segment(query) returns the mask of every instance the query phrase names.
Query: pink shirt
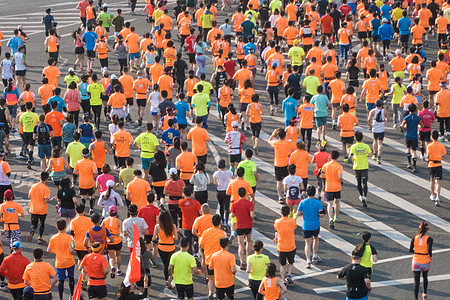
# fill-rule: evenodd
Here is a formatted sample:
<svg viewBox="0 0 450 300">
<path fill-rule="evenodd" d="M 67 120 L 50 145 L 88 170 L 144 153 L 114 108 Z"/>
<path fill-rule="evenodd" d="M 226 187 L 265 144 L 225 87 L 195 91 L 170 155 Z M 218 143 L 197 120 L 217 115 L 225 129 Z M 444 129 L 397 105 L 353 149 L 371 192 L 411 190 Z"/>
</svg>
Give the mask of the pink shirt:
<svg viewBox="0 0 450 300">
<path fill-rule="evenodd" d="M 106 182 L 109 180 L 111 180 L 115 182 L 114 178 L 115 177 L 109 174 L 102 174 L 97 177 L 97 181 L 100 185 L 100 193 L 101 193 L 107 190 Z"/>
<path fill-rule="evenodd" d="M 421 111 L 420 111 L 418 115 L 422 120 L 423 124 L 423 127 L 421 127 L 420 126 L 419 131 L 424 132 L 430 132 L 431 130 L 431 125 L 432 123 L 435 119 L 434 113 L 428 110 L 429 109 L 425 109 Z"/>
<path fill-rule="evenodd" d="M 80 106 L 79 102 L 78 101 L 80 93 L 78 90 L 74 90 L 68 89 L 65 94 L 66 106 L 68 111 L 75 111 L 79 110 Z"/>
</svg>

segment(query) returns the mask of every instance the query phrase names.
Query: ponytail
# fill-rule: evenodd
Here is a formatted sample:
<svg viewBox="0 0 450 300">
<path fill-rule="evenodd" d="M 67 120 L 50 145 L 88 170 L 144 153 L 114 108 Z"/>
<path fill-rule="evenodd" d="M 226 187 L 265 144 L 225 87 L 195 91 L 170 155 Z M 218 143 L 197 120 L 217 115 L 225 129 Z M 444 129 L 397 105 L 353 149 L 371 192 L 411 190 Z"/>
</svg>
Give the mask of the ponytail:
<svg viewBox="0 0 450 300">
<path fill-rule="evenodd" d="M 106 194 L 103 196 L 103 199 L 106 200 L 110 197 L 111 193 L 112 187 L 108 187 L 107 190 Z"/>
</svg>

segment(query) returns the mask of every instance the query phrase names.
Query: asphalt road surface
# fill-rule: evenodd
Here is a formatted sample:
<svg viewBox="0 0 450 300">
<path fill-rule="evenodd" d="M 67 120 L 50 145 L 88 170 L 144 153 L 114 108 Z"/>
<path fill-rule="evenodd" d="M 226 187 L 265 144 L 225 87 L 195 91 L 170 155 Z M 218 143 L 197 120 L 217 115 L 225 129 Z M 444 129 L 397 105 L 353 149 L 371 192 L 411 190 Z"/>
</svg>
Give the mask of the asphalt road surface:
<svg viewBox="0 0 450 300">
<path fill-rule="evenodd" d="M 342 208 L 339 222 L 334 230 L 330 230 L 326 218 L 322 219 L 322 226 L 319 255 L 324 259 L 311 270 L 305 269 L 304 256 L 304 240 L 301 235 L 301 228 L 296 229 L 297 258 L 294 273 L 295 284 L 288 287 L 287 299 L 345 299 L 344 283 L 336 278 L 337 272 L 351 260 L 350 253 L 354 246 L 361 241 L 360 234 L 364 231 L 372 231 L 374 245 L 378 252 L 379 261 L 374 267 L 372 298 L 382 299 L 409 299 L 413 298 L 412 287 L 411 257 L 408 252 L 410 239 L 415 235 L 420 221 L 424 220 L 430 223 L 429 235 L 434 238 L 434 253 L 430 272 L 429 299 L 450 299 L 450 263 L 448 259 L 450 248 L 450 222 L 449 213 L 450 189 L 449 172 L 450 160 L 445 158 L 440 207 L 436 207 L 429 199 L 428 171 L 425 162 L 418 161 L 418 172 L 414 174 L 407 169 L 403 135 L 388 122 L 382 166 L 370 162 L 368 208 L 364 209 L 358 199 L 355 179 L 350 164 L 344 162 L 344 183 L 342 191 Z M 73 41 L 69 34 L 80 24 L 75 1 L 64 2 L 49 0 L 34 2 L 19 0 L 15 1 L 0 1 L 0 29 L 5 35 L 2 52 L 6 52 L 6 44 L 14 28 L 21 24 L 30 37 L 27 43 L 27 61 L 28 65 L 27 80 L 36 94 L 40 85 L 42 68 L 46 65 L 47 57 L 43 45 L 44 37 L 41 19 L 47 7 L 51 7 L 62 36 L 59 67 L 64 75 L 75 59 Z M 273 222 L 279 215 L 273 167 L 273 150 L 266 141 L 275 128 L 283 127 L 283 115 L 279 112 L 273 118 L 269 114 L 269 100 L 263 76 L 258 72 L 255 89 L 260 96 L 265 115 L 259 156 L 255 159 L 262 182 L 258 187 L 255 208 L 257 219 L 254 223 L 254 240 L 261 239 L 265 244 L 265 252 L 279 267 L 276 247 L 271 241 L 274 236 Z M 17 156 L 19 149 L 6 158 L 11 166 L 13 186 L 16 198 L 28 210 L 27 194 L 30 186 L 38 180 L 40 169 L 37 158 L 31 170 L 26 169 L 25 161 Z M 210 136 L 213 142 L 209 144 L 207 172 L 211 175 L 219 158 L 227 158 L 227 148 L 223 142 L 224 132 L 217 118 L 215 107 L 216 100 L 212 99 L 212 113 L 208 122 Z M 142 0 L 140 0 L 135 15 L 131 15 L 126 1 L 107 1 L 113 14 L 118 7 L 123 8 L 126 21 L 131 21 L 140 35 L 148 31 Z M 165 299 L 176 298 L 164 292 L 162 265 L 157 269 L 152 269 L 152 284 L 149 294 L 151 299 Z M 25 241 L 30 228 L 30 217 L 28 213 L 21 221 L 22 235 L 26 256 L 31 259 L 34 247 L 47 247 Z M 235 280 L 237 299 L 251 299 L 251 294 L 247 287 L 247 275 L 240 270 Z M 51 235 L 57 232 L 55 226 L 58 216 L 53 206 L 57 203 L 50 203 L 44 238 L 47 242 Z M 195 299 L 204 299 L 208 292 L 202 276 L 195 276 Z M 329 122 L 328 135 L 329 145 L 328 150 L 341 149 L 339 132 L 332 130 Z M 108 299 L 115 299 L 115 293 L 123 277 L 108 280 Z M 430 36 L 430 44 L 426 49 L 427 56 L 432 59 L 436 58 L 437 48 L 436 39 Z M 367 133 L 366 114 L 361 105 L 357 114 L 362 130 Z M 110 74 L 118 74 L 118 63 L 114 54 L 109 54 Z M 143 129 L 134 124 L 127 123 L 127 128 L 135 138 Z M 214 209 L 218 206 L 212 184 L 209 189 L 209 202 Z M 122 270 L 125 271 L 129 256 L 127 250 L 122 250 Z M 19 136 L 13 136 L 11 145 L 17 150 L 20 146 Z M 219 12 L 219 24 L 234 12 Z M 207 60 L 207 77 L 212 74 L 212 60 Z M 45 260 L 54 264 L 54 254 L 45 253 Z M 0 291 L 0 299 L 11 299 L 8 291 Z M 310 164 L 310 183 L 316 185 L 316 179 L 311 175 L 314 166 Z M 133 147 L 132 155 L 138 163 L 139 151 Z M 122 207 L 118 212 L 121 219 L 126 218 L 126 212 Z M 366 133 L 364 142 L 372 143 L 371 134 Z M 95 73 L 100 74 L 100 63 L 95 61 Z M 51 197 L 56 196 L 56 190 L 50 182 Z M 107 122 L 102 118 L 101 129 L 106 131 Z M 9 252 L 6 242 L 3 237 L 3 251 Z M 67 283 L 64 299 L 70 299 Z M 237 256 L 236 242 L 230 249 Z M 136 120 L 137 110 L 133 107 L 132 116 Z M 56 286 L 53 290 L 53 297 L 58 298 Z M 251 141 L 251 132 L 245 132 L 247 139 Z M 150 115 L 147 109 L 145 119 L 149 121 Z M 355 39 L 355 50 L 359 46 Z M 317 141 L 313 133 L 313 144 Z M 169 8 L 175 4 L 169 1 Z M 243 149 L 251 147 L 250 142 Z M 112 156 L 107 161 L 112 164 Z M 448 151 L 450 144 L 445 142 Z M 398 45 L 393 42 L 392 49 Z"/>
</svg>

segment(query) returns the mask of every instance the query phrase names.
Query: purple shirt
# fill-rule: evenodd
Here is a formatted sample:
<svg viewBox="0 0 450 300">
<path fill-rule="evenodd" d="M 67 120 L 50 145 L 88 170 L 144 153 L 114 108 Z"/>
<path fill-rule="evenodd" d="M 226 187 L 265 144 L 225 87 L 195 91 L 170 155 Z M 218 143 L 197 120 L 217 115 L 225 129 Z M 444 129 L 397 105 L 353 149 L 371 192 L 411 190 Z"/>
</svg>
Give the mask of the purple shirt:
<svg viewBox="0 0 450 300">
<path fill-rule="evenodd" d="M 419 131 L 424 132 L 430 132 L 431 130 L 431 125 L 432 123 L 435 119 L 434 113 L 430 111 L 427 109 L 423 109 L 423 110 L 419 112 L 418 116 L 422 119 L 423 125 L 423 127 L 419 128 Z"/>
</svg>

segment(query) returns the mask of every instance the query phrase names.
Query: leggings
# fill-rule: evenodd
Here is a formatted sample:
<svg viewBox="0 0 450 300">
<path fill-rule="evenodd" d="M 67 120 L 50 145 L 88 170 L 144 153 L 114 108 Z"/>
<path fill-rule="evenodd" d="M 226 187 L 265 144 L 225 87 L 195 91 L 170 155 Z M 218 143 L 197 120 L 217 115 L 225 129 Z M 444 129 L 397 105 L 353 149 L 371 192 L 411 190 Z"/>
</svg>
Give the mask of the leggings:
<svg viewBox="0 0 450 300">
<path fill-rule="evenodd" d="M 206 56 L 203 54 L 198 54 L 195 56 L 195 60 L 198 68 L 196 74 L 196 76 L 200 76 L 200 74 L 205 73 Z"/>
<path fill-rule="evenodd" d="M 438 117 L 439 123 L 439 130 L 442 137 L 443 135 L 444 137 L 445 131 L 450 132 L 450 117 L 442 118 Z"/>
<path fill-rule="evenodd" d="M 228 222 L 230 211 L 230 195 L 228 195 L 227 196 L 226 191 L 217 191 L 217 199 L 219 203 L 220 207 L 220 215 L 223 223 L 227 224 Z"/>
<path fill-rule="evenodd" d="M 360 196 L 362 196 L 366 197 L 367 196 L 368 188 L 368 184 L 367 186 L 368 179 L 365 177 L 357 177 L 357 186 Z"/>
<path fill-rule="evenodd" d="M 393 120 L 394 124 L 401 124 L 402 120 L 402 112 L 403 110 L 400 106 L 400 104 L 392 104 L 393 106 Z"/>
<path fill-rule="evenodd" d="M 68 115 L 71 115 L 73 118 L 74 123 L 78 129 L 79 119 L 79 112 L 81 111 L 77 110 L 75 111 L 70 111 L 69 110 Z"/>
<path fill-rule="evenodd" d="M 58 285 L 58 290 L 60 298 L 61 299 L 63 299 L 64 289 L 64 281 L 66 280 L 59 280 Z M 74 292 L 75 279 L 72 277 L 71 279 L 69 276 L 69 285 L 70 293 L 73 294 Z"/>
<path fill-rule="evenodd" d="M 312 128 L 308 129 L 301 128 L 301 134 L 305 143 L 307 140 L 307 150 L 309 153 L 311 146 L 311 140 L 312 132 Z"/>
<path fill-rule="evenodd" d="M 275 102 L 275 105 L 279 105 L 279 101 L 278 97 L 279 91 L 279 87 L 277 86 L 268 86 L 267 90 L 269 94 L 270 98 L 270 105 L 273 105 Z"/>
<path fill-rule="evenodd" d="M 90 209 L 94 209 L 94 198 L 92 196 L 88 196 L 89 198 L 90 205 Z M 86 198 L 81 198 L 82 203 L 85 205 L 86 203 Z"/>
<path fill-rule="evenodd" d="M 122 72 L 124 68 L 125 66 L 126 68 L 127 63 L 127 59 L 118 59 L 118 60 L 120 67 L 120 72 Z"/>
<path fill-rule="evenodd" d="M 94 122 L 98 130 L 100 126 L 100 118 L 102 110 L 102 105 L 91 105 L 91 108 L 93 112 L 94 118 Z"/>
<path fill-rule="evenodd" d="M 39 237 L 42 237 L 44 233 L 45 223 L 45 219 L 46 221 L 47 214 L 42 214 L 44 215 L 38 214 L 31 214 L 31 231 L 33 232 L 37 229 L 38 221 L 40 224 L 39 233 Z"/>
<path fill-rule="evenodd" d="M 428 282 L 428 271 L 419 271 L 414 271 L 414 291 L 415 299 L 418 299 L 419 288 L 420 284 L 420 278 L 421 272 L 422 272 L 423 280 L 423 293 L 427 294 Z"/>
<path fill-rule="evenodd" d="M 169 211 L 170 213 L 174 224 L 180 228 L 182 227 L 182 214 L 178 204 L 168 204 Z"/>
<path fill-rule="evenodd" d="M 382 41 L 383 47 L 383 56 L 386 56 L 386 52 L 388 52 L 390 48 L 390 40 L 384 40 Z"/>
<path fill-rule="evenodd" d="M 130 1 L 131 3 L 131 11 L 134 12 L 136 7 L 137 1 L 138 0 L 132 0 Z"/>
<path fill-rule="evenodd" d="M 164 273 L 165 279 L 167 282 L 169 275 L 168 269 L 169 265 L 170 259 L 174 251 L 167 252 L 162 250 L 158 249 L 159 254 L 164 266 Z"/>
<path fill-rule="evenodd" d="M 258 293 L 260 284 L 261 284 L 261 280 L 253 280 L 249 279 L 249 286 L 252 292 L 254 299 L 255 300 L 263 300 L 263 295 L 262 295 Z"/>
<path fill-rule="evenodd" d="M 90 115 L 90 100 L 88 99 L 84 99 L 86 100 L 81 100 L 81 104 L 80 104 L 83 110 L 83 112 L 84 114 L 89 113 Z"/>
</svg>

